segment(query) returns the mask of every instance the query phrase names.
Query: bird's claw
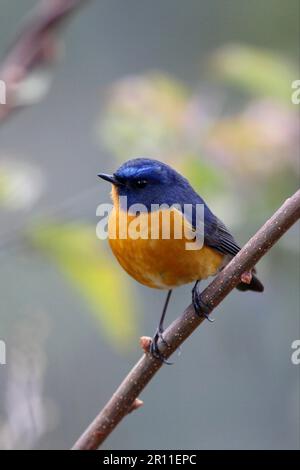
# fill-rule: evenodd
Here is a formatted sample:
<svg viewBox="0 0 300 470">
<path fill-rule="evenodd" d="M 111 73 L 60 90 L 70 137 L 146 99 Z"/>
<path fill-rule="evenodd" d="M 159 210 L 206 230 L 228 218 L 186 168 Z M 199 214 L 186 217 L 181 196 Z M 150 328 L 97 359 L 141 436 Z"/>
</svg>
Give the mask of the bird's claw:
<svg viewBox="0 0 300 470">
<path fill-rule="evenodd" d="M 163 335 L 163 331 L 161 330 L 157 330 L 152 340 L 149 351 L 152 356 L 156 359 L 160 360 L 163 364 L 170 365 L 174 364 L 170 362 L 165 359 L 163 355 L 160 351 L 158 346 L 158 342 L 159 340 L 167 346 L 168 346 L 168 344 L 164 338 Z"/>
<path fill-rule="evenodd" d="M 197 292 L 197 284 L 196 284 L 192 292 L 192 301 L 195 312 L 199 317 L 205 317 L 212 324 L 215 320 L 209 317 L 211 311 L 210 307 L 202 300 L 201 296 L 202 295 Z"/>
</svg>

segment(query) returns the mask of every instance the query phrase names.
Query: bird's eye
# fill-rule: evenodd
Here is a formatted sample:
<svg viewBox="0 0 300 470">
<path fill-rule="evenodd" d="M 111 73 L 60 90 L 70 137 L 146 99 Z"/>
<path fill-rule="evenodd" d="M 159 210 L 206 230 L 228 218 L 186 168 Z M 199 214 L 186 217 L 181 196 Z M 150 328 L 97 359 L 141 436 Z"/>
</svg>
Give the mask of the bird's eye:
<svg viewBox="0 0 300 470">
<path fill-rule="evenodd" d="M 143 188 L 148 184 L 147 180 L 141 179 L 140 180 L 136 180 L 134 184 L 135 186 L 135 187 L 139 188 Z"/>
</svg>

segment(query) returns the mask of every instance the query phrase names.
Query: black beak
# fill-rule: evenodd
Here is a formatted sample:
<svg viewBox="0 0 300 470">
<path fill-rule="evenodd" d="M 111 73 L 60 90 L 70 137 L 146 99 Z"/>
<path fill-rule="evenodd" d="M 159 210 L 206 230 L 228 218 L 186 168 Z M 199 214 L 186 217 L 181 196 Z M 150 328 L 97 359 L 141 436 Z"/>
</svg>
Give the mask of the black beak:
<svg viewBox="0 0 300 470">
<path fill-rule="evenodd" d="M 99 176 L 98 177 L 115 185 L 120 185 L 120 183 L 117 178 L 113 175 L 106 174 L 102 173 L 101 173 L 97 175 Z"/>
</svg>

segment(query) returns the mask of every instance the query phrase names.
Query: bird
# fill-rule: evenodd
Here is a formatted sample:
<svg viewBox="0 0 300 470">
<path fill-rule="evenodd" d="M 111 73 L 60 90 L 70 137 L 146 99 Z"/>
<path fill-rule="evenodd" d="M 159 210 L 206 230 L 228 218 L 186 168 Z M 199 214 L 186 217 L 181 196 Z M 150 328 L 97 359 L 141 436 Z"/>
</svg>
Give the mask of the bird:
<svg viewBox="0 0 300 470">
<path fill-rule="evenodd" d="M 201 297 L 197 287 L 201 281 L 217 274 L 240 251 L 240 247 L 226 226 L 209 208 L 205 201 L 193 188 L 186 178 L 166 163 L 148 157 L 132 158 L 122 164 L 113 174 L 99 173 L 98 177 L 112 184 L 111 194 L 113 205 L 108 221 L 108 237 L 111 250 L 124 270 L 138 282 L 151 288 L 168 290 L 158 327 L 151 342 L 150 351 L 154 357 L 166 362 L 158 347 L 159 338 L 164 342 L 164 322 L 172 291 L 178 286 L 193 282 L 192 301 L 196 313 L 200 316 L 204 316 L 211 321 L 209 316 L 210 310 Z M 264 286 L 256 276 L 256 271 L 254 267 L 251 271 L 243 274 L 237 288 L 242 291 L 263 292 Z M 192 249 L 187 249 L 187 243 L 196 239 L 198 235 L 202 243 Z M 203 223 L 198 223 L 197 207 L 203 207 Z M 179 237 L 174 228 L 176 223 L 181 225 L 183 236 Z M 168 238 L 164 236 L 167 223 L 169 227 Z M 137 231 L 129 230 L 131 224 Z M 190 210 L 186 211 L 187 206 Z"/>
</svg>

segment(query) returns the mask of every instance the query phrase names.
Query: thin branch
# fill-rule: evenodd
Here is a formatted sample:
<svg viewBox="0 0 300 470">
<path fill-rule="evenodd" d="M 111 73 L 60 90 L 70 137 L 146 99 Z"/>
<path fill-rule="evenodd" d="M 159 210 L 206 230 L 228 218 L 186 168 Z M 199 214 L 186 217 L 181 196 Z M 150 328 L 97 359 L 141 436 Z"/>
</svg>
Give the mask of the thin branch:
<svg viewBox="0 0 300 470">
<path fill-rule="evenodd" d="M 288 199 L 252 238 L 248 242 L 226 267 L 222 270 L 202 293 L 203 301 L 213 310 L 232 290 L 240 281 L 241 275 L 252 268 L 300 217 L 300 189 L 292 197 Z M 94 450 L 98 448 L 127 414 L 135 408 L 134 404 L 139 395 L 156 373 L 163 366 L 160 361 L 152 357 L 149 353 L 145 353 L 127 376 L 102 410 L 75 444 L 73 450 Z M 192 305 L 190 305 L 181 316 L 172 323 L 165 331 L 164 338 L 168 346 L 160 341 L 159 348 L 167 358 L 183 343 L 204 320 L 196 315 Z M 143 337 L 142 346 L 145 347 L 147 338 Z"/>
<path fill-rule="evenodd" d="M 41 0 L 31 13 L 30 18 L 26 21 L 14 42 L 9 48 L 4 59 L 0 65 L 0 79 L 3 80 L 6 86 L 6 104 L 0 105 L 0 123 L 8 118 L 12 112 L 24 106 L 24 92 L 22 92 L 22 85 L 34 71 L 53 64 L 56 60 L 59 52 L 59 46 L 57 35 L 59 29 L 70 15 L 80 6 L 90 0 Z"/>
</svg>

